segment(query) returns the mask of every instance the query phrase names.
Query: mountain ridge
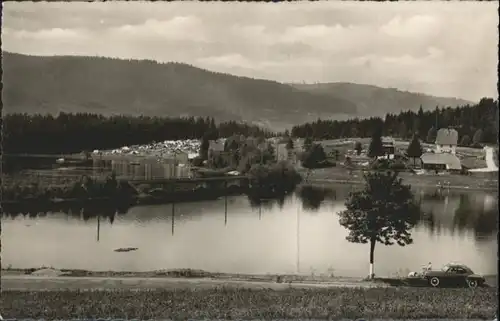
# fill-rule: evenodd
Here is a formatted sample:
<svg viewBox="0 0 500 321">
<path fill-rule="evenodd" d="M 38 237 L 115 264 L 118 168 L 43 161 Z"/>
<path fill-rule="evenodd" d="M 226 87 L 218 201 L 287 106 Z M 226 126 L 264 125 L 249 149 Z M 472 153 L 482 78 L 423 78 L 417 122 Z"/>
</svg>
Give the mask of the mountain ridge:
<svg viewBox="0 0 500 321">
<path fill-rule="evenodd" d="M 249 78 L 211 71 L 183 63 L 82 56 L 34 56 L 2 51 L 3 80 L 3 100 L 5 113 L 26 113 L 91 112 L 105 115 L 118 114 L 157 116 L 210 116 L 222 121 L 227 120 L 244 121 L 276 129 L 281 129 L 320 118 L 334 118 L 339 120 L 356 117 L 381 116 L 388 112 L 397 112 L 408 109 L 415 110 L 421 105 L 426 110 L 441 106 L 471 103 L 465 100 L 429 96 L 422 94 L 397 92 L 371 85 L 363 85 L 340 83 L 325 83 L 312 85 L 286 84 L 271 80 Z M 370 92 L 365 86 L 375 87 Z"/>
<path fill-rule="evenodd" d="M 331 82 L 327 83 L 307 84 L 290 84 L 296 88 L 310 92 L 330 95 L 350 101 L 356 100 L 357 112 L 365 117 L 378 116 L 382 116 L 379 111 L 383 109 L 384 113 L 398 113 L 405 110 L 416 110 L 422 105 L 423 110 L 433 110 L 436 106 L 445 107 L 449 106 L 453 107 L 475 103 L 474 102 L 459 98 L 453 97 L 444 97 L 434 96 L 422 93 L 405 91 L 395 88 L 390 88 L 381 87 L 369 84 L 358 84 L 347 82 Z M 406 106 L 410 108 L 398 108 L 398 106 Z M 393 104 L 387 103 L 392 101 Z"/>
</svg>

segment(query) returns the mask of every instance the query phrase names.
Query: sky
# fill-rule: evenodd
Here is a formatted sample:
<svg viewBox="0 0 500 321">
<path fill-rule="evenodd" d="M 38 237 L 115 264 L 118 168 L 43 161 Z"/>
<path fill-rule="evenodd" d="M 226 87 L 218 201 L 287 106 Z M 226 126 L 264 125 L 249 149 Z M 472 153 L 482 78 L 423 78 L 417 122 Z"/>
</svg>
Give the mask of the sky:
<svg viewBox="0 0 500 321">
<path fill-rule="evenodd" d="M 5 51 L 36 55 L 83 55 L 184 62 L 205 69 L 237 75 L 275 80 L 281 82 L 347 82 L 369 84 L 441 96 L 457 97 L 477 101 L 484 96 L 497 98 L 498 20 L 498 4 L 494 2 L 451 2 L 425 1 L 389 3 L 332 1 L 279 3 L 223 2 L 192 2 L 92 2 L 3 2 L 2 46 Z"/>
</svg>

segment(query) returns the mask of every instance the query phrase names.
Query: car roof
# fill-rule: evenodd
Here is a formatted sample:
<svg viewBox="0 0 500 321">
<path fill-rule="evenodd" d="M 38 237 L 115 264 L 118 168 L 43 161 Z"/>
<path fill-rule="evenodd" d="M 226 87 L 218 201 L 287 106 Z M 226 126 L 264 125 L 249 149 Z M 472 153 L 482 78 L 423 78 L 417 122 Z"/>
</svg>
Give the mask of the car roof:
<svg viewBox="0 0 500 321">
<path fill-rule="evenodd" d="M 451 263 L 444 265 L 450 267 L 459 267 L 464 268 L 469 270 L 471 269 L 467 266 L 463 264 Z"/>
</svg>

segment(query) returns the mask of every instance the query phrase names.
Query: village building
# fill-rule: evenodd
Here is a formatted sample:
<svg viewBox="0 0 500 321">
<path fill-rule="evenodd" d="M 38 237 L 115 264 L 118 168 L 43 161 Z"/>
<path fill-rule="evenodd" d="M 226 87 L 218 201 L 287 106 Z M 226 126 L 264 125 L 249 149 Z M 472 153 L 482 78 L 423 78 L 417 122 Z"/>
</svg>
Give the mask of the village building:
<svg viewBox="0 0 500 321">
<path fill-rule="evenodd" d="M 211 159 L 216 156 L 219 155 L 224 152 L 224 141 L 222 140 L 211 140 L 209 141 L 208 154 L 208 158 Z"/>
<path fill-rule="evenodd" d="M 421 156 L 422 168 L 425 170 L 440 172 L 444 171 L 451 172 L 459 172 L 462 170 L 462 166 L 460 160 L 457 156 L 452 153 L 426 153 Z"/>
<path fill-rule="evenodd" d="M 391 137 L 383 136 L 385 137 L 381 137 L 382 144 L 385 157 L 384 158 L 390 159 L 394 159 L 395 151 L 395 140 Z"/>
<path fill-rule="evenodd" d="M 337 161 L 340 156 L 338 149 L 337 150 L 336 146 L 330 145 L 322 145 L 323 151 L 324 151 L 327 158 L 333 160 Z"/>
<path fill-rule="evenodd" d="M 454 129 L 446 128 L 442 128 L 438 130 L 435 143 L 436 147 L 436 153 L 448 153 L 455 154 L 458 141 L 458 132 Z"/>
<path fill-rule="evenodd" d="M 276 143 L 275 153 L 277 162 L 278 161 L 286 161 L 290 159 L 290 152 L 292 152 L 287 149 L 287 144 L 285 143 L 278 143 L 277 145 Z"/>
<path fill-rule="evenodd" d="M 93 158 L 93 174 L 96 178 L 106 172 L 109 173 L 114 172 L 118 178 L 129 179 L 162 179 L 176 177 L 188 177 L 190 167 L 186 166 L 188 157 L 186 152 L 178 152 L 175 154 L 165 154 L 161 156 L 153 156 L 117 155 L 115 154 L 103 155 Z"/>
</svg>

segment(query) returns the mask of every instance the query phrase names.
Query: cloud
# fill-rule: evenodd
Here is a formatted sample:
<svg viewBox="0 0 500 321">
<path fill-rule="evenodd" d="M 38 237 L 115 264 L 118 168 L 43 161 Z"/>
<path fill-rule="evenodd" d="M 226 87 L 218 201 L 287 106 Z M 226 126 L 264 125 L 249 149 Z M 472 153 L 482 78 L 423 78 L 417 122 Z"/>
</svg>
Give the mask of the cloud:
<svg viewBox="0 0 500 321">
<path fill-rule="evenodd" d="M 173 40 L 183 40 L 187 38 L 193 41 L 202 41 L 206 39 L 203 30 L 203 25 L 197 17 L 191 16 L 178 16 L 168 20 L 147 19 L 143 24 L 135 25 L 126 24 L 119 27 L 111 28 L 110 27 L 109 32 L 120 37 L 127 37 L 150 38 Z"/>
<path fill-rule="evenodd" d="M 233 54 L 228 54 L 220 56 L 214 56 L 201 58 L 196 61 L 202 65 L 214 67 L 214 66 L 229 67 L 256 68 L 254 67 L 260 68 L 251 61 L 242 55 L 235 53 L 231 53 Z"/>
<path fill-rule="evenodd" d="M 4 2 L 2 40 L 4 50 L 30 54 L 48 55 L 57 54 L 96 55 L 115 57 L 184 62 L 212 70 L 245 76 L 283 81 L 332 82 L 336 81 L 367 82 L 376 85 L 395 87 L 437 95 L 456 96 L 477 100 L 486 95 L 496 95 L 497 35 L 498 20 L 495 3 L 463 2 L 457 3 L 437 2 L 386 3 L 325 1 L 271 4 L 259 3 L 221 3 L 181 2 L 159 3 L 137 2 L 66 3 L 60 2 L 26 3 Z"/>
<path fill-rule="evenodd" d="M 405 19 L 398 15 L 392 19 L 386 24 L 380 27 L 380 31 L 390 36 L 397 37 L 427 37 L 438 30 L 439 30 L 440 26 L 439 20 L 435 17 L 428 15 L 416 15 Z"/>
<path fill-rule="evenodd" d="M 4 28 L 3 33 L 7 36 L 21 40 L 30 41 L 30 40 L 37 41 L 75 41 L 84 39 L 87 35 L 85 30 L 73 29 L 51 28 L 53 29 L 43 29 L 36 31 L 17 30 L 13 30 L 9 28 Z"/>
</svg>

